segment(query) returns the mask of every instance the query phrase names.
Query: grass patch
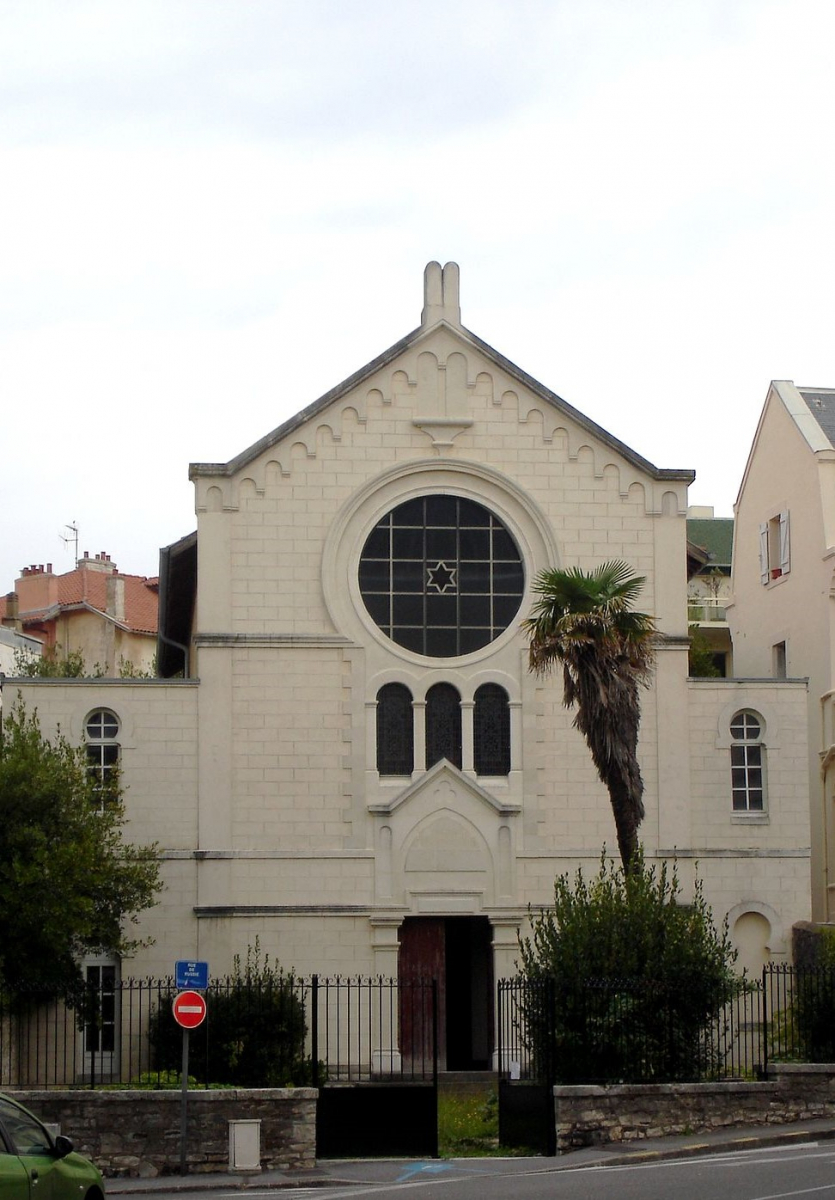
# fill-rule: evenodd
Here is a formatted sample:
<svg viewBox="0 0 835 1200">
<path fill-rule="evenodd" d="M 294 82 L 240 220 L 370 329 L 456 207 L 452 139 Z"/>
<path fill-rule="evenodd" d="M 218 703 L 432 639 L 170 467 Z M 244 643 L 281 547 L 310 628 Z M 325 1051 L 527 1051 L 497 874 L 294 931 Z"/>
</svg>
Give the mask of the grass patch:
<svg viewBox="0 0 835 1200">
<path fill-rule="evenodd" d="M 498 1095 L 495 1088 L 485 1095 L 458 1093 L 442 1088 L 438 1095 L 438 1140 L 440 1157 L 454 1158 L 477 1157 L 529 1157 L 538 1155 L 537 1151 L 527 1147 L 508 1147 L 499 1145 L 498 1130 Z"/>
<path fill-rule="evenodd" d="M 442 1088 L 438 1096 L 438 1124 L 439 1152 L 442 1157 L 461 1157 L 493 1155 L 498 1154 L 498 1104 L 496 1091 L 491 1091 L 485 1100 L 485 1095 L 459 1094 Z"/>
</svg>

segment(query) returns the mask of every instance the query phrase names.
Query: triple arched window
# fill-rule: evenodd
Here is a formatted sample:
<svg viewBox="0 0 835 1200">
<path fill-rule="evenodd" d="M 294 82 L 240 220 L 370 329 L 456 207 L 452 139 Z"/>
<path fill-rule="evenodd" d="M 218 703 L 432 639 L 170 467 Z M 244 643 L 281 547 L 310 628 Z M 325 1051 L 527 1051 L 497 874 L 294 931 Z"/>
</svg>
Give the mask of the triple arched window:
<svg viewBox="0 0 835 1200">
<path fill-rule="evenodd" d="M 410 776 L 415 769 L 427 769 L 444 758 L 460 769 L 470 767 L 464 760 L 464 718 L 471 720 L 472 768 L 479 776 L 507 776 L 511 768 L 510 704 L 507 692 L 498 684 L 488 683 L 477 688 L 471 706 L 464 706 L 459 692 L 451 683 L 439 682 L 427 691 L 423 707 L 425 763 L 415 764 L 415 721 L 422 708 L 413 704 L 412 693 L 401 683 L 386 684 L 378 693 L 376 709 L 377 769 L 382 776 Z"/>
</svg>

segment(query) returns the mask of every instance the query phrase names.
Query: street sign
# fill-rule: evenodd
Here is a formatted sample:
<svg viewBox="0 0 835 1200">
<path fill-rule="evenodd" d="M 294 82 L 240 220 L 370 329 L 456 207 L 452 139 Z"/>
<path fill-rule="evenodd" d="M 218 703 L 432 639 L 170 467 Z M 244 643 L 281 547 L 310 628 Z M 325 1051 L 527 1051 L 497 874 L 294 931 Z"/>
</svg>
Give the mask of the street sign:
<svg viewBox="0 0 835 1200">
<path fill-rule="evenodd" d="M 173 1013 L 175 1021 L 186 1031 L 197 1027 L 205 1020 L 207 1010 L 206 1001 L 200 993 L 195 991 L 186 991 L 176 994 L 173 1003 Z"/>
<path fill-rule="evenodd" d="M 178 990 L 193 989 L 204 990 L 208 988 L 208 963 L 204 961 L 176 961 L 175 966 L 175 982 Z"/>
</svg>

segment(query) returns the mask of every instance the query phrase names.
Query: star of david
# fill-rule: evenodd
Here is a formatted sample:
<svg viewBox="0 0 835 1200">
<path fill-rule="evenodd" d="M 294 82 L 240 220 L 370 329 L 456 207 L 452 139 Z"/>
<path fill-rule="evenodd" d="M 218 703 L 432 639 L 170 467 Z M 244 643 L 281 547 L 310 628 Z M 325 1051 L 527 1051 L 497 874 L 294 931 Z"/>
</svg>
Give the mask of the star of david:
<svg viewBox="0 0 835 1200">
<path fill-rule="evenodd" d="M 454 593 L 457 589 L 456 568 L 448 567 L 445 562 L 440 561 L 435 564 L 427 567 L 427 581 L 426 585 L 427 591 L 439 594 Z"/>
</svg>

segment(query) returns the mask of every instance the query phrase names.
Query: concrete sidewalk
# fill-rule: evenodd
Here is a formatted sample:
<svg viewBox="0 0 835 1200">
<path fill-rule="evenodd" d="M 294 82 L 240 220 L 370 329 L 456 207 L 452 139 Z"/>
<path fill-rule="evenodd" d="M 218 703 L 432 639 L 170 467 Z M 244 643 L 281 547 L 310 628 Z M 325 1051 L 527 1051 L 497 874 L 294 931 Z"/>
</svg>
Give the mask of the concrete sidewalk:
<svg viewBox="0 0 835 1200">
<path fill-rule="evenodd" d="M 428 1179 L 433 1176 L 514 1175 L 610 1166 L 695 1156 L 706 1153 L 715 1154 L 835 1139 L 835 1126 L 831 1120 L 821 1119 L 780 1126 L 737 1127 L 705 1134 L 642 1140 L 619 1145 L 581 1149 L 555 1158 L 510 1158 L 323 1160 L 314 1168 L 306 1171 L 266 1171 L 248 1174 L 215 1173 L 185 1176 L 167 1176 L 150 1179 L 107 1179 L 106 1184 L 108 1195 L 152 1194 L 156 1192 L 218 1190 L 262 1190 L 305 1187 L 369 1186 Z"/>
</svg>

